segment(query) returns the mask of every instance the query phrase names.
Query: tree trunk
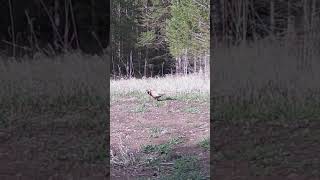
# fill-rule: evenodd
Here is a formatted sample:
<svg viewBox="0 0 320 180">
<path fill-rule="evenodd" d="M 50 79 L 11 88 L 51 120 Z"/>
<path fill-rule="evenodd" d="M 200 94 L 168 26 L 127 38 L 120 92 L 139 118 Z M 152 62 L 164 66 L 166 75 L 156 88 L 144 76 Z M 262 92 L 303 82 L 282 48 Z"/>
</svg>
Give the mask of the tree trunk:
<svg viewBox="0 0 320 180">
<path fill-rule="evenodd" d="M 150 64 L 150 68 L 151 78 L 153 77 L 153 64 Z"/>
<path fill-rule="evenodd" d="M 122 74 L 120 65 L 118 65 L 118 69 L 119 75 L 118 75 L 121 79 L 122 75 Z"/>
<path fill-rule="evenodd" d="M 310 41 L 310 51 L 309 51 L 312 56 L 314 55 L 316 47 L 315 49 L 315 46 L 317 41 L 316 36 L 315 30 L 316 28 L 316 19 L 320 17 L 317 17 L 316 0 L 312 0 L 311 11 L 310 30 L 311 28 L 310 39 L 309 37 Z M 310 58 L 313 59 L 315 58 Z"/>
<path fill-rule="evenodd" d="M 129 67 L 130 69 L 129 65 L 129 61 L 127 59 L 126 64 L 126 77 L 129 77 L 130 79 Z"/>
<path fill-rule="evenodd" d="M 144 77 L 147 77 L 147 65 L 148 53 L 148 49 L 146 49 L 146 55 L 145 59 L 144 72 Z"/>
<path fill-rule="evenodd" d="M 162 63 L 161 72 L 162 72 L 161 75 L 162 77 L 164 73 L 163 68 L 164 70 L 164 62 Z"/>
<path fill-rule="evenodd" d="M 14 22 L 13 11 L 12 6 L 13 8 L 12 2 L 13 1 L 9 0 L 9 9 L 10 15 L 11 27 L 11 31 L 12 47 L 12 56 L 15 57 L 16 55 L 16 49 L 15 45 L 16 47 L 15 38 L 15 33 Z"/>
<path fill-rule="evenodd" d="M 184 68 L 183 66 L 184 71 L 184 75 L 186 75 L 188 72 L 188 61 L 187 48 L 185 51 L 184 58 L 183 62 L 184 60 L 183 64 Z"/>
<path fill-rule="evenodd" d="M 79 49 L 80 47 L 78 36 L 77 28 L 76 24 L 76 20 L 75 20 L 73 8 L 72 2 L 71 0 L 67 0 L 69 1 L 69 4 L 71 15 L 73 28 L 75 40 L 76 42 L 76 48 Z"/>
<path fill-rule="evenodd" d="M 176 74 L 179 74 L 181 69 L 181 58 L 179 55 L 176 59 Z"/>
<path fill-rule="evenodd" d="M 305 69 L 307 67 L 308 61 L 308 56 L 309 54 L 308 49 L 309 27 L 310 27 L 309 20 L 309 2 L 311 1 L 307 0 L 302 0 L 304 1 L 303 5 L 304 21 L 304 25 L 303 48 L 302 68 L 303 69 Z"/>
<path fill-rule="evenodd" d="M 60 22 L 60 18 L 59 11 L 60 7 L 59 0 L 55 0 L 54 3 L 54 26 L 52 27 L 53 35 L 54 46 L 57 51 L 59 48 L 58 37 Z M 55 26 L 57 30 L 56 32 L 55 30 Z"/>
<path fill-rule="evenodd" d="M 112 52 L 111 53 L 111 57 L 112 69 L 112 73 L 114 77 L 116 74 L 115 64 L 114 59 Z"/>
<path fill-rule="evenodd" d="M 243 22 L 242 26 L 243 24 L 242 31 L 242 40 L 244 44 L 246 44 L 247 32 L 247 20 L 248 20 L 247 16 L 248 18 L 247 13 L 247 0 L 244 0 L 243 7 Z"/>
<path fill-rule="evenodd" d="M 275 22 L 275 14 L 274 10 L 275 12 L 274 7 L 275 7 L 274 2 L 275 4 L 274 0 L 270 0 L 270 24 L 271 34 L 270 34 L 273 38 L 274 34 Z"/>
<path fill-rule="evenodd" d="M 67 51 L 68 47 L 68 41 L 69 37 L 68 39 L 69 29 L 69 5 L 68 1 L 65 1 L 65 23 L 64 38 L 64 50 Z"/>
<path fill-rule="evenodd" d="M 214 30 L 212 26 L 211 28 L 212 30 L 210 31 L 215 32 L 216 36 L 215 40 L 216 38 L 217 43 L 220 43 L 222 41 L 223 33 L 223 22 L 222 8 L 221 1 L 219 0 L 214 0 L 209 2 L 215 3 L 211 5 L 211 9 L 213 10 L 212 5 L 213 6 L 217 7 L 214 9 L 215 11 L 216 12 L 210 14 L 215 14 L 215 15 L 217 19 L 212 21 L 213 22 L 215 22 L 215 28 Z M 212 25 L 214 24 L 212 23 L 211 23 Z"/>
<path fill-rule="evenodd" d="M 204 73 L 206 77 L 207 74 L 207 61 L 206 54 L 204 54 L 203 58 L 204 56 Z"/>
<path fill-rule="evenodd" d="M 130 62 L 130 64 L 129 69 L 130 67 L 129 72 L 129 77 L 132 78 L 133 74 L 133 69 L 134 65 L 133 67 L 132 53 L 132 49 L 130 52 L 130 58 L 129 56 Z"/>
<path fill-rule="evenodd" d="M 176 70 L 175 72 L 177 75 L 178 71 L 178 57 L 176 57 L 175 60 L 175 66 Z"/>
<path fill-rule="evenodd" d="M 199 73 L 203 72 L 202 71 L 203 63 L 202 58 L 203 58 L 200 54 L 199 61 Z"/>
<path fill-rule="evenodd" d="M 141 58 L 141 51 L 138 51 L 138 69 L 140 76 L 141 74 L 141 60 L 140 62 Z"/>
</svg>

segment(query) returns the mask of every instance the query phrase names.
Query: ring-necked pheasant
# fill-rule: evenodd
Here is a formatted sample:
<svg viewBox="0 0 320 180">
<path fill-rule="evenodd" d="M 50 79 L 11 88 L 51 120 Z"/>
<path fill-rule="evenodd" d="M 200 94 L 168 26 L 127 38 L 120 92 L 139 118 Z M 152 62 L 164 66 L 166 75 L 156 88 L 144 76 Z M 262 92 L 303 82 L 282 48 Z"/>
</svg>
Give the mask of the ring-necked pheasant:
<svg viewBox="0 0 320 180">
<path fill-rule="evenodd" d="M 149 89 L 145 91 L 148 93 L 146 94 L 148 94 L 152 97 L 158 101 L 159 101 L 159 98 L 164 95 L 166 94 L 162 93 L 159 93 L 153 90 Z"/>
</svg>

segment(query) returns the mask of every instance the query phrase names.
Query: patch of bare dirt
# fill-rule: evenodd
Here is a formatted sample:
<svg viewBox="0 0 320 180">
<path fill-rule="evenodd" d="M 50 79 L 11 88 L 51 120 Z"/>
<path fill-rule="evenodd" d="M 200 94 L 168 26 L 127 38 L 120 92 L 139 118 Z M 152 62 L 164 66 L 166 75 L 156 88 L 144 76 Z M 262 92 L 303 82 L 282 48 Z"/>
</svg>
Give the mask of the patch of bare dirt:
<svg viewBox="0 0 320 180">
<path fill-rule="evenodd" d="M 93 124 L 91 129 L 82 124 L 86 121 L 94 121 L 98 117 L 87 118 L 85 114 L 75 113 L 75 114 L 57 117 L 58 116 L 43 116 L 21 119 L 16 120 L 15 125 L 8 129 L 1 129 L 0 138 L 1 142 L 0 149 L 0 178 L 5 180 L 14 179 L 32 180 L 39 179 L 98 179 L 107 179 L 106 161 L 98 158 L 100 151 L 92 151 L 92 148 L 99 149 L 97 144 L 104 142 L 103 134 L 107 133 Z M 92 142 L 96 142 L 96 147 Z M 83 121 L 81 122 L 81 116 Z"/>
<path fill-rule="evenodd" d="M 198 145 L 199 142 L 210 136 L 210 118 L 209 105 L 204 103 L 177 101 L 179 100 L 166 101 L 162 101 L 158 105 L 156 101 L 147 101 L 144 105 L 135 100 L 127 101 L 121 101 L 112 102 L 110 113 L 110 124 L 111 150 L 118 152 L 119 150 L 119 144 L 126 146 L 127 150 L 133 153 L 135 157 L 141 156 L 141 147 L 147 145 L 156 145 L 168 142 L 170 139 L 180 137 L 183 142 L 175 147 L 173 151 L 175 156 L 184 155 L 196 155 L 200 160 L 206 172 L 209 173 L 209 152 L 205 150 Z M 111 175 L 112 179 L 130 178 L 137 177 L 153 177 L 157 172 L 150 170 L 145 166 L 138 166 L 137 163 L 125 168 L 117 167 L 111 167 Z"/>
</svg>

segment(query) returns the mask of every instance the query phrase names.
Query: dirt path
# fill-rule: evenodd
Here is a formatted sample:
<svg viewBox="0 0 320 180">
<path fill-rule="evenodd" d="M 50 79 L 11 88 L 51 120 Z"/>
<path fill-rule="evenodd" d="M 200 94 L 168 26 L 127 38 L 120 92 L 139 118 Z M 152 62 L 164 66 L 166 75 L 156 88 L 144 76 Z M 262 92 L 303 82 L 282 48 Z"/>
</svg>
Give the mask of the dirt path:
<svg viewBox="0 0 320 180">
<path fill-rule="evenodd" d="M 176 145 L 173 149 L 175 156 L 186 155 L 194 155 L 198 157 L 203 167 L 207 174 L 209 170 L 209 152 L 200 147 L 199 143 L 210 136 L 209 127 L 210 123 L 209 114 L 209 107 L 208 103 L 180 101 L 179 100 L 158 102 L 152 100 L 143 103 L 139 103 L 138 99 L 133 98 L 128 100 L 122 99 L 111 104 L 111 112 L 110 116 L 111 122 L 110 126 L 111 130 L 110 136 L 111 138 L 111 150 L 118 153 L 121 146 L 126 148 L 127 152 L 131 152 L 137 158 L 144 155 L 141 151 L 143 146 L 150 145 L 157 145 L 166 143 L 171 139 L 178 138 L 183 142 Z M 127 177 L 130 173 L 130 177 L 139 177 L 143 176 L 150 177 L 160 173 L 156 170 L 146 171 L 146 166 L 137 167 L 137 163 L 125 168 L 130 171 L 129 172 L 118 166 L 111 167 L 111 177 L 117 179 Z"/>
</svg>

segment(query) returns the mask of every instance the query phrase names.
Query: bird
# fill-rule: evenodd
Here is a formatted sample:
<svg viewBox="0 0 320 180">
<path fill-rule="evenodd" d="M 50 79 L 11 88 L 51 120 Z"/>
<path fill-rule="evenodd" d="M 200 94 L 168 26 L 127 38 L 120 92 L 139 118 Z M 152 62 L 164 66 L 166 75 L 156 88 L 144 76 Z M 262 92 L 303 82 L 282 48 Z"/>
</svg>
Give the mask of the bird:
<svg viewBox="0 0 320 180">
<path fill-rule="evenodd" d="M 146 94 L 148 94 L 152 97 L 158 101 L 160 100 L 158 99 L 164 95 L 166 94 L 162 93 L 159 93 L 154 90 L 150 89 L 149 89 L 145 91 L 148 93 Z"/>
</svg>

